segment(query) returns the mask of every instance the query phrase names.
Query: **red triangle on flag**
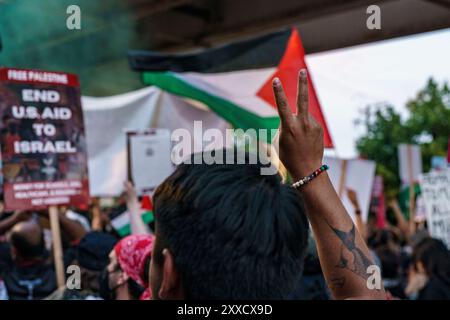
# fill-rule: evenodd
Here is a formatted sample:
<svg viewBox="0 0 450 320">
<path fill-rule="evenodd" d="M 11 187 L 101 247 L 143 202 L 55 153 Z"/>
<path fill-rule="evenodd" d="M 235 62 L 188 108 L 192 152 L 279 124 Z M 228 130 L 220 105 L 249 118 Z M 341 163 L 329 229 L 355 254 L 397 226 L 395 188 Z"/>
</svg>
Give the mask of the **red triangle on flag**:
<svg viewBox="0 0 450 320">
<path fill-rule="evenodd" d="M 448 151 L 447 158 L 447 163 L 450 164 L 450 138 L 449 136 L 448 145 L 448 149 L 447 153 Z"/>
<path fill-rule="evenodd" d="M 289 104 L 294 112 L 296 111 L 296 100 L 298 77 L 298 73 L 301 69 L 305 69 L 309 72 L 304 59 L 305 55 L 304 51 L 298 31 L 294 27 L 288 41 L 285 52 L 276 70 L 260 89 L 257 93 L 258 96 L 275 108 L 276 108 L 275 100 L 273 95 L 272 80 L 274 77 L 278 77 L 281 81 L 288 99 Z M 309 103 L 310 101 L 309 111 L 323 128 L 324 134 L 324 145 L 328 148 L 332 148 L 333 144 L 318 100 L 316 94 L 312 80 L 309 76 L 309 83 L 308 87 L 309 91 Z"/>
<path fill-rule="evenodd" d="M 153 206 L 152 201 L 150 197 L 151 196 L 145 195 L 142 197 L 141 204 L 141 209 L 148 211 L 153 211 Z"/>
</svg>

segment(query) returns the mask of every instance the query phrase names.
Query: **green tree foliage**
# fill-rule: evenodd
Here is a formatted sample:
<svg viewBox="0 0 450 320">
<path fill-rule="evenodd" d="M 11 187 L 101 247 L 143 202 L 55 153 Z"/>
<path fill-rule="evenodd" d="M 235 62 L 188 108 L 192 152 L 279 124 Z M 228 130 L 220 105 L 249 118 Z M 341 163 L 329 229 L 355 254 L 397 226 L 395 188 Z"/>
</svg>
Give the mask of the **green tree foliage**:
<svg viewBox="0 0 450 320">
<path fill-rule="evenodd" d="M 447 152 L 447 146 L 450 135 L 450 91 L 447 83 L 440 85 L 430 78 L 425 87 L 420 91 L 415 98 L 407 103 L 408 115 L 405 119 L 390 105 L 383 104 L 367 107 L 365 114 L 357 121 L 366 128 L 366 134 L 357 139 L 357 149 L 362 156 L 376 161 L 377 165 L 376 172 L 384 178 L 386 191 L 389 197 L 398 194 L 400 185 L 398 170 L 397 148 L 399 143 L 410 143 L 420 145 L 422 154 L 424 171 L 426 172 L 430 169 L 432 156 L 445 156 Z"/>
<path fill-rule="evenodd" d="M 83 95 L 109 95 L 124 92 L 142 87 L 138 73 L 131 71 L 126 58 L 126 51 L 131 48 L 140 48 L 144 45 L 136 42 L 136 20 L 126 1 L 117 0 L 4 0 L 0 2 L 0 35 L 3 47 L 0 51 L 0 66 L 37 69 L 75 73 L 79 76 Z M 66 11 L 69 5 L 78 5 L 81 11 L 81 30 L 69 30 L 66 25 L 66 21 L 69 16 Z"/>
</svg>

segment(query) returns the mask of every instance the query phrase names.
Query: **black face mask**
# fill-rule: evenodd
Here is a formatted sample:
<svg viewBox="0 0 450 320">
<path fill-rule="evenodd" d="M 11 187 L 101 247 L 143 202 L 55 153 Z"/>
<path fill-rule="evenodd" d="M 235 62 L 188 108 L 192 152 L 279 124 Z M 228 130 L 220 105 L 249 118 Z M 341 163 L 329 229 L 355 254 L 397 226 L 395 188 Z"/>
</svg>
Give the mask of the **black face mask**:
<svg viewBox="0 0 450 320">
<path fill-rule="evenodd" d="M 105 267 L 102 272 L 100 277 L 100 281 L 99 294 L 102 299 L 107 300 L 115 300 L 115 290 L 112 290 L 109 286 L 109 271 L 108 273 L 107 267 Z"/>
</svg>

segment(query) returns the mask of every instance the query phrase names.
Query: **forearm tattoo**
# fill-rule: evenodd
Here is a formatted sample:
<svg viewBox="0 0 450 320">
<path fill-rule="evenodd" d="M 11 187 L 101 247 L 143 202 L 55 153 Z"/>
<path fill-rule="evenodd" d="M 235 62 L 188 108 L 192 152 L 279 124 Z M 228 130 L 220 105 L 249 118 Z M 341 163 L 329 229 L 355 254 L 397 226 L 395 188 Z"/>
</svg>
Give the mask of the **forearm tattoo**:
<svg viewBox="0 0 450 320">
<path fill-rule="evenodd" d="M 338 278 L 332 278 L 331 281 L 331 289 L 342 288 L 345 284 L 346 277 L 340 277 Z"/>
<path fill-rule="evenodd" d="M 370 274 L 367 273 L 367 268 L 374 264 L 364 253 L 356 244 L 356 229 L 353 223 L 350 231 L 346 232 L 333 227 L 327 223 L 336 235 L 340 240 L 341 242 L 339 258 L 336 268 L 346 269 L 351 271 L 362 278 L 367 280 Z M 342 287 L 345 282 L 345 277 L 340 278 L 332 279 L 332 285 L 335 287 Z"/>
</svg>

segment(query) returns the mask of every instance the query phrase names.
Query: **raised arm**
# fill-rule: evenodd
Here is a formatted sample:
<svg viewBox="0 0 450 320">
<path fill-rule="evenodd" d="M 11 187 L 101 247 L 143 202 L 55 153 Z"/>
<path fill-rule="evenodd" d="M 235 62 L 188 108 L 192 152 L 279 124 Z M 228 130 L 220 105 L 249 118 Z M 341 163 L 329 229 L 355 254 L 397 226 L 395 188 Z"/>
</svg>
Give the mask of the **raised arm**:
<svg viewBox="0 0 450 320">
<path fill-rule="evenodd" d="M 140 206 L 136 192 L 135 188 L 131 182 L 128 181 L 124 184 L 126 196 L 126 201 L 130 219 L 131 234 L 151 234 L 150 228 L 146 225 L 142 219 L 140 211 Z"/>
<path fill-rule="evenodd" d="M 397 221 L 397 225 L 400 230 L 403 234 L 404 238 L 409 241 L 410 235 L 410 227 L 408 223 L 405 219 L 402 213 L 399 205 L 397 200 L 396 199 L 392 199 L 388 204 L 389 208 L 391 208 Z"/>
<path fill-rule="evenodd" d="M 103 231 L 103 222 L 102 215 L 99 203 L 99 199 L 95 196 L 92 200 L 91 208 L 92 218 L 91 226 L 92 230 L 97 231 Z"/>
<path fill-rule="evenodd" d="M 354 209 L 355 215 L 355 221 L 356 227 L 359 232 L 366 243 L 367 243 L 367 233 L 365 224 L 362 219 L 361 212 L 361 210 L 358 199 L 357 194 L 354 190 L 350 189 L 347 189 L 347 194 L 350 201 Z"/>
<path fill-rule="evenodd" d="M 7 218 L 0 221 L 0 236 L 4 234 L 8 231 L 16 224 L 22 221 L 27 221 L 30 217 L 30 216 L 29 212 L 23 211 L 15 211 L 14 214 Z"/>
<path fill-rule="evenodd" d="M 325 171 L 309 183 L 300 188 L 299 195 L 305 202 L 308 217 L 315 236 L 319 257 L 324 275 L 335 299 L 385 299 L 384 289 L 369 289 L 368 282 L 369 277 L 368 268 L 374 264 L 365 242 L 360 235 L 333 187 L 328 175 Z M 297 114 L 292 114 L 280 81 L 276 77 L 273 82 L 274 93 L 281 121 L 279 147 L 281 160 L 296 182 L 321 167 L 323 155 L 323 132 L 321 127 L 314 119 L 308 111 L 308 83 L 306 70 L 301 70 L 299 77 L 297 105 Z"/>
<path fill-rule="evenodd" d="M 71 219 L 67 217 L 67 208 L 63 208 L 59 210 L 59 220 L 61 228 L 63 233 L 67 235 L 71 243 L 72 242 L 77 242 L 79 241 L 85 236 L 87 232 L 83 226 L 78 222 Z"/>
</svg>

